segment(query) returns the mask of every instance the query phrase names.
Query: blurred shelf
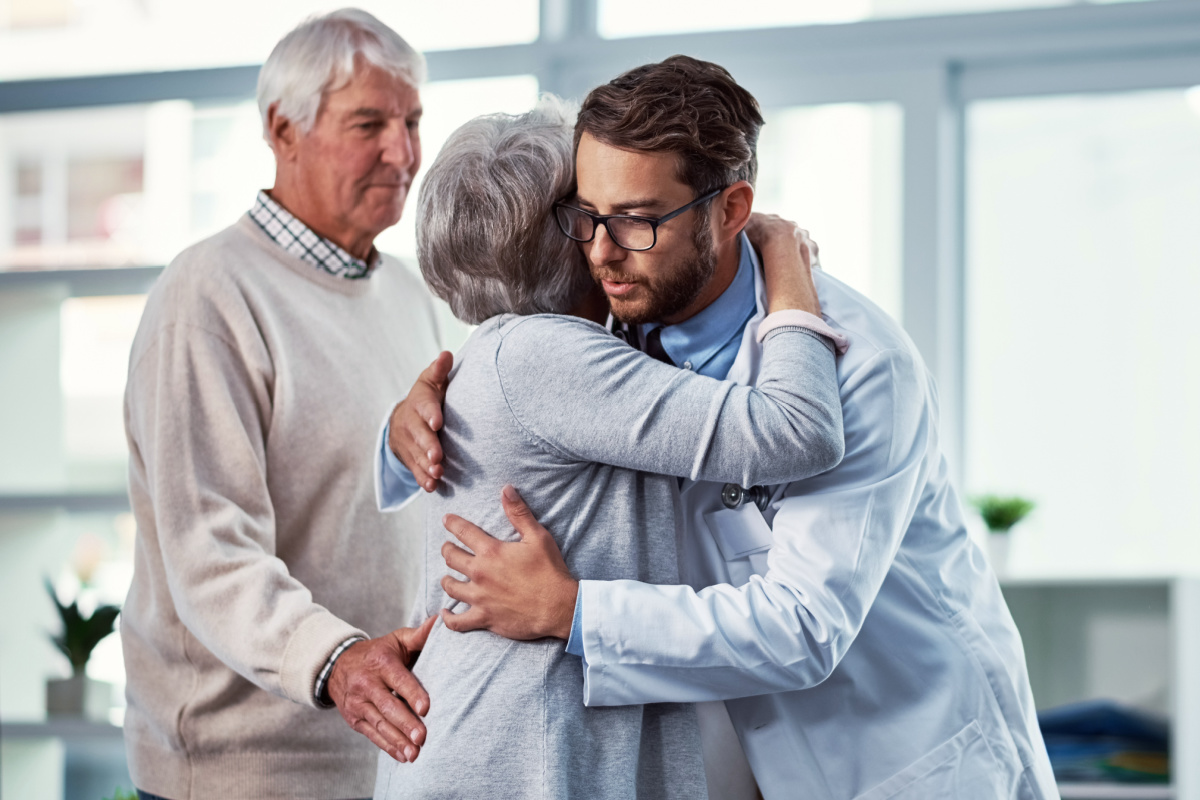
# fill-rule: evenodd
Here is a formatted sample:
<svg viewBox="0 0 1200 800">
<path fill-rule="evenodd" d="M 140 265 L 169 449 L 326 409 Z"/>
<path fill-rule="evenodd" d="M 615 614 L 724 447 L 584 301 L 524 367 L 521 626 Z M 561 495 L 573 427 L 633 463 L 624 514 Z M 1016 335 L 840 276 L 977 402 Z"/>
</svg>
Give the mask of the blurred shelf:
<svg viewBox="0 0 1200 800">
<path fill-rule="evenodd" d="M 102 740 L 121 740 L 123 736 L 123 728 L 109 723 L 73 718 L 52 718 L 42 722 L 0 722 L 0 738 L 56 738 L 68 742 L 84 742 Z"/>
<path fill-rule="evenodd" d="M 86 491 L 55 493 L 0 493 L 0 513 L 20 513 L 61 510 L 73 513 L 104 512 L 121 512 L 130 510 L 128 495 L 124 488 L 104 491 Z"/>
<path fill-rule="evenodd" d="M 1063 782 L 1058 786 L 1064 800 L 1200 800 L 1200 759 L 1196 758 L 1200 733 L 1200 686 L 1191 677 L 1200 674 L 1200 641 L 1193 632 L 1200 629 L 1200 581 L 1193 577 L 1160 575 L 1098 576 L 1013 576 L 1000 582 L 1005 599 L 1022 638 L 1031 685 L 1040 710 L 1083 701 L 1104 699 L 1147 709 L 1170 720 L 1171 783 Z"/>
<path fill-rule="evenodd" d="M 1060 783 L 1058 787 L 1063 800 L 1173 800 L 1176 796 L 1174 787 L 1167 785 L 1149 785 L 1106 783 Z"/>
<path fill-rule="evenodd" d="M 1163 586 L 1175 580 L 1189 576 L 1183 575 L 1113 575 L 1109 576 L 1069 575 L 1036 575 L 999 578 L 1002 589 L 1043 588 L 1127 587 L 1144 586 Z"/>
<path fill-rule="evenodd" d="M 0 270 L 0 291 L 29 288 L 58 283 L 67 283 L 71 297 L 145 294 L 162 271 L 163 266 L 137 266 L 129 267 L 70 269 L 18 269 Z"/>
</svg>

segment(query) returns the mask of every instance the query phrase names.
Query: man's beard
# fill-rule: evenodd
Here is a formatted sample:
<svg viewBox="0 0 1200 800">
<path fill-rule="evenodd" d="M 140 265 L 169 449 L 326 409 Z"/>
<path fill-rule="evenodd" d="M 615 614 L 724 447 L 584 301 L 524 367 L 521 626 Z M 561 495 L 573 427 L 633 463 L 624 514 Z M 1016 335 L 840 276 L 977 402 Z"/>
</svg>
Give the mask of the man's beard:
<svg viewBox="0 0 1200 800">
<path fill-rule="evenodd" d="M 640 324 L 662 320 L 674 316 L 692 304 L 714 276 L 716 265 L 716 252 L 707 213 L 697 213 L 692 238 L 692 248 L 661 268 L 657 275 L 644 277 L 642 284 L 648 297 L 640 302 L 632 303 L 609 297 L 612 316 L 622 322 L 629 324 Z M 622 282 L 623 276 L 603 268 L 592 268 L 592 276 L 596 281 L 607 280 Z"/>
</svg>

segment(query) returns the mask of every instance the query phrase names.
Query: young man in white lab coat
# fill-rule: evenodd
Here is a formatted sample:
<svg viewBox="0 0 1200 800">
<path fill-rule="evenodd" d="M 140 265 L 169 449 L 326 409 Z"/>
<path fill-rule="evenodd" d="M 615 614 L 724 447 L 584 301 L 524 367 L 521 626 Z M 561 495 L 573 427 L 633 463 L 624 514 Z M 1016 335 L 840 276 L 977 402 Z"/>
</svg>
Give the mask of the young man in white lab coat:
<svg viewBox="0 0 1200 800">
<path fill-rule="evenodd" d="M 443 580 L 447 593 L 472 607 L 443 619 L 454 630 L 486 628 L 511 638 L 561 637 L 583 660 L 583 702 L 592 706 L 675 701 L 725 701 L 728 721 L 711 702 L 701 706 L 711 794 L 721 797 L 755 796 L 812 800 L 989 800 L 1058 798 L 1036 716 L 1020 640 L 995 577 L 971 540 L 938 442 L 936 390 L 918 351 L 904 331 L 871 302 L 829 275 L 815 272 L 823 315 L 850 343 L 837 362 L 846 437 L 845 460 L 823 475 L 785 486 L 744 487 L 684 481 L 680 491 L 684 525 L 681 541 L 681 586 L 573 580 L 550 538 L 516 496 L 503 499 L 522 541 L 503 544 L 464 520 L 451 518 L 448 526 L 474 553 L 447 546 L 447 563 L 470 581 Z M 568 201 L 562 229 L 579 241 L 629 341 L 686 369 L 753 385 L 761 351 L 755 334 L 764 312 L 762 283 L 754 252 L 743 235 L 723 233 L 724 191 L 685 218 L 658 221 L 662 215 L 703 195 L 755 177 L 754 147 L 762 121 L 755 100 L 717 65 L 678 56 L 628 72 L 588 95 L 576 128 L 578 193 Z M 394 411 L 380 460 L 383 506 L 406 497 L 396 480 L 399 455 L 428 490 L 440 476 L 439 452 L 426 423 L 440 424 L 434 395 L 425 386 Z M 652 219 L 658 225 L 693 226 L 690 246 L 660 234 L 656 247 L 636 252 L 617 245 L 612 232 L 626 215 Z M 748 763 L 754 779 L 738 780 L 739 763 Z M 731 720 L 737 739 L 721 740 Z M 426 377 L 437 384 L 437 366 Z"/>
</svg>

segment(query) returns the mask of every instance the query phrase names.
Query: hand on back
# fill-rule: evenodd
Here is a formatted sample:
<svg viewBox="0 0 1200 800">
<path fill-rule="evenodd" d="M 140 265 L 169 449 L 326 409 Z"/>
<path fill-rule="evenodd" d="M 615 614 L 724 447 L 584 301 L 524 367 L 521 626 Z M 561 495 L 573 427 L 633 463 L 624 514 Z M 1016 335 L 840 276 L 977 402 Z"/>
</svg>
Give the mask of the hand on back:
<svg viewBox="0 0 1200 800">
<path fill-rule="evenodd" d="M 415 759 L 426 736 L 425 726 L 418 717 L 427 714 L 430 704 L 429 696 L 410 669 L 426 640 L 436 618 L 431 616 L 419 628 L 401 628 L 378 638 L 358 642 L 347 648 L 336 661 L 329 677 L 328 693 L 348 725 L 398 761 L 407 762 Z"/>
<path fill-rule="evenodd" d="M 404 400 L 397 404 L 390 415 L 388 446 L 400 461 L 410 470 L 420 486 L 427 492 L 435 491 L 444 473 L 442 465 L 443 453 L 437 433 L 443 426 L 442 408 L 454 359 L 450 352 L 444 350 L 421 374 Z"/>
</svg>

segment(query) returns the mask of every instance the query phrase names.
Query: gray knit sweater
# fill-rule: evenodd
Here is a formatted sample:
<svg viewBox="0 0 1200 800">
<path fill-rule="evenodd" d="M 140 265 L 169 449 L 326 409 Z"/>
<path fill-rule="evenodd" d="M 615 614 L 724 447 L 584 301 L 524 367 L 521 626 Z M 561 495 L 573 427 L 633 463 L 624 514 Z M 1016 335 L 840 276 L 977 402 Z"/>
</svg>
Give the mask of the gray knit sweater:
<svg viewBox="0 0 1200 800">
<path fill-rule="evenodd" d="M 439 580 L 447 571 L 439 549 L 450 536 L 439 522 L 446 512 L 458 513 L 503 539 L 515 536 L 499 505 L 501 487 L 512 482 L 556 539 L 573 574 L 578 578 L 677 583 L 678 476 L 751 485 L 791 482 L 828 469 L 841 457 L 841 416 L 832 350 L 825 340 L 802 329 L 778 329 L 767 337 L 758 388 L 744 387 L 673 368 L 642 355 L 595 324 L 567 316 L 504 316 L 484 322 L 460 351 L 445 403 L 445 478 L 426 515 L 424 587 L 415 607 L 418 616 L 458 606 L 442 593 Z M 582 705 L 582 663 L 557 640 L 514 642 L 484 631 L 455 634 L 438 622 L 414 670 L 431 695 L 427 742 L 415 764 L 402 764 L 380 756 L 376 798 L 701 798 L 707 793 L 693 707 L 674 704 L 597 708 Z"/>
</svg>

